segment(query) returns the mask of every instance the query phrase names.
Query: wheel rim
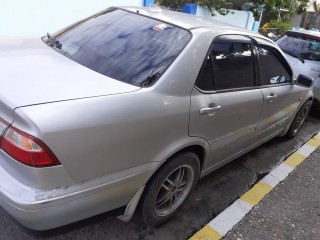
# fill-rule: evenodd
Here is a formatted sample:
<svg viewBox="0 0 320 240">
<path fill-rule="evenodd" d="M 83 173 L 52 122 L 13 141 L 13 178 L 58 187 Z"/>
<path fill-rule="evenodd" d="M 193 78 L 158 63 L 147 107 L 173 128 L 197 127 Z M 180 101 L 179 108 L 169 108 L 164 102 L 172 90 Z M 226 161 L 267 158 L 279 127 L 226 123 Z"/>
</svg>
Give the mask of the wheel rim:
<svg viewBox="0 0 320 240">
<path fill-rule="evenodd" d="M 308 111 L 308 107 L 306 107 L 297 117 L 297 118 L 294 130 L 293 131 L 294 134 L 298 134 L 297 133 L 303 124 L 306 118 Z"/>
<path fill-rule="evenodd" d="M 168 215 L 178 208 L 183 202 L 187 196 L 192 186 L 194 179 L 194 172 L 192 167 L 188 165 L 184 165 L 177 168 L 169 174 L 167 178 L 163 181 L 157 194 L 154 206 L 154 211 L 156 215 L 160 216 L 164 216 Z"/>
</svg>

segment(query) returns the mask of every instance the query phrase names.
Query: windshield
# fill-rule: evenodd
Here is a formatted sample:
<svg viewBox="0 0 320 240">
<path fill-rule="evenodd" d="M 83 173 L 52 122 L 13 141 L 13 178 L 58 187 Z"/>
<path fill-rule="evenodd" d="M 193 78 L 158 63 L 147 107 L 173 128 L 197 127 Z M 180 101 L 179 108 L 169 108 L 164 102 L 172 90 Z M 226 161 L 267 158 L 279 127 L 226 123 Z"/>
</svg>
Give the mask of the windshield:
<svg viewBox="0 0 320 240">
<path fill-rule="evenodd" d="M 287 32 L 286 34 L 276 41 L 280 48 L 287 51 L 292 52 L 300 56 L 305 60 L 320 61 L 320 37 L 313 36 L 308 34 L 295 32 Z"/>
<path fill-rule="evenodd" d="M 54 44 L 50 45 L 48 40 L 43 40 L 50 46 L 72 60 L 106 76 L 137 86 L 148 86 L 154 83 L 164 72 L 179 54 L 190 40 L 191 35 L 188 31 L 166 23 L 123 10 L 114 8 L 110 8 L 105 12 L 89 19 L 53 37 Z"/>
</svg>

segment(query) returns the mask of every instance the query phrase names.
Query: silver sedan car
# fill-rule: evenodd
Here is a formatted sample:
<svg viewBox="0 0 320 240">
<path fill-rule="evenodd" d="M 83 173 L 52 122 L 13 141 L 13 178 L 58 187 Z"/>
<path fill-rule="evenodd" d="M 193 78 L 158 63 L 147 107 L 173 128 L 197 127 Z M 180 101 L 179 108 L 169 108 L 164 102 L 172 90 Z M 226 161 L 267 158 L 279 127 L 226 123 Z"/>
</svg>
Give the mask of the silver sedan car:
<svg viewBox="0 0 320 240">
<path fill-rule="evenodd" d="M 134 212 L 139 212 L 146 223 L 153 226 L 166 222 L 179 210 L 197 184 L 198 179 L 276 136 L 294 137 L 306 118 L 313 98 L 311 87 L 312 80 L 304 76 L 295 76 L 279 47 L 263 36 L 209 19 L 160 9 L 155 6 L 148 8 L 110 8 L 43 38 L 0 39 L 0 205 L 19 222 L 31 229 L 40 230 L 55 228 L 111 210 L 123 221 L 129 221 Z"/>
</svg>

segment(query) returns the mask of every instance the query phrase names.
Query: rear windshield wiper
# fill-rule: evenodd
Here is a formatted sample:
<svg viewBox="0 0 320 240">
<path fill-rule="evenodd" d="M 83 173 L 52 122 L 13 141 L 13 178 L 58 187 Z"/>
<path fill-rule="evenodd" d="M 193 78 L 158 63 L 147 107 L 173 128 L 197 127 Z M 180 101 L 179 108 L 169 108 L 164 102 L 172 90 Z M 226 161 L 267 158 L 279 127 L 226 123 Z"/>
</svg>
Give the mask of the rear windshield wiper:
<svg viewBox="0 0 320 240">
<path fill-rule="evenodd" d="M 291 51 L 287 50 L 281 48 L 282 51 L 294 57 L 299 59 L 303 64 L 305 61 L 301 56 Z"/>
<path fill-rule="evenodd" d="M 48 33 L 47 32 L 48 44 L 48 45 L 52 47 L 55 46 L 57 48 L 61 49 L 62 45 L 62 44 Z"/>
</svg>

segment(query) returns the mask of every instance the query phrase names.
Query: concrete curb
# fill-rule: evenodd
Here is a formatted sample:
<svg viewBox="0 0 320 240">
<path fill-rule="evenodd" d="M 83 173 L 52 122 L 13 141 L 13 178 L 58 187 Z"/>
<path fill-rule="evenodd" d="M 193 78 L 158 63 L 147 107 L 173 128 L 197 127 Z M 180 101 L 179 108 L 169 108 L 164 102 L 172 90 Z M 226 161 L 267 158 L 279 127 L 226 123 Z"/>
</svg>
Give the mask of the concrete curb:
<svg viewBox="0 0 320 240">
<path fill-rule="evenodd" d="M 218 240 L 223 237 L 235 226 L 269 193 L 282 181 L 316 149 L 320 146 L 320 133 L 318 133 L 295 152 L 290 155 L 284 162 L 279 165 L 238 199 L 200 230 L 191 237 L 190 240 Z"/>
</svg>

